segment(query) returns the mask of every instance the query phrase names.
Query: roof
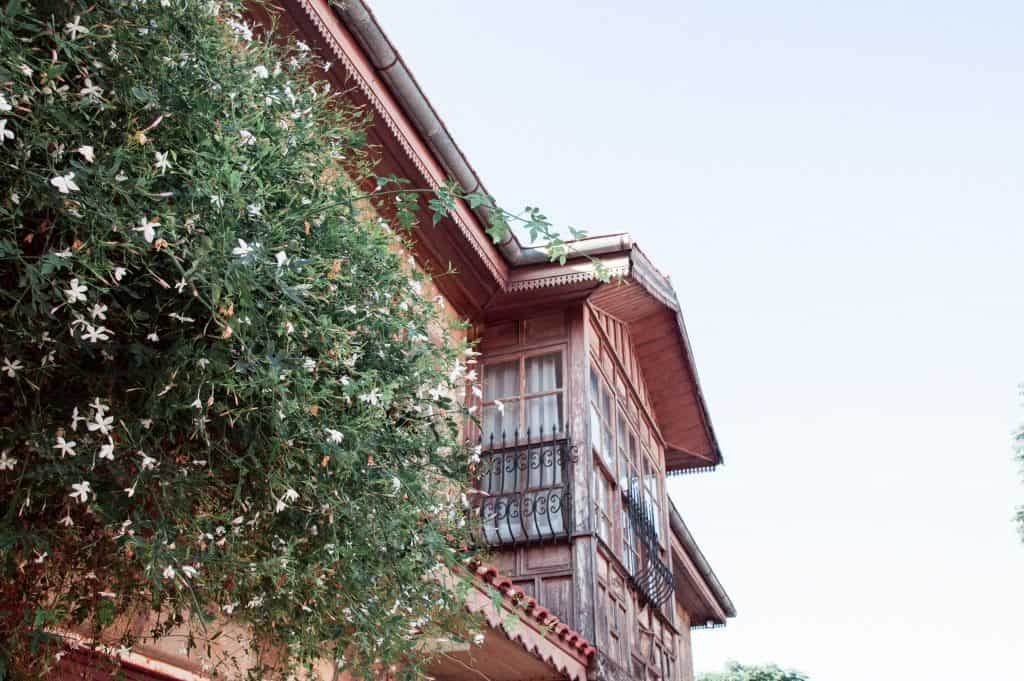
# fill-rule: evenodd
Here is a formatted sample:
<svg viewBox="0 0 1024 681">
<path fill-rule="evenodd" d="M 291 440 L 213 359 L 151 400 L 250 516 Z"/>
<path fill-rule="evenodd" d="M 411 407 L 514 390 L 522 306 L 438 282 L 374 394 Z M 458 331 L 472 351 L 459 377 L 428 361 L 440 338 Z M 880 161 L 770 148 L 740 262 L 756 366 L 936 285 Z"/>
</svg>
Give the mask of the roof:
<svg viewBox="0 0 1024 681">
<path fill-rule="evenodd" d="M 549 630 L 549 636 L 553 636 L 583 660 L 590 659 L 596 652 L 596 648 L 592 645 L 579 633 L 560 621 L 558 617 L 542 606 L 535 599 L 513 585 L 512 580 L 505 576 L 493 565 L 474 559 L 469 564 L 470 569 L 483 582 L 492 586 L 500 592 L 505 600 L 520 610 L 529 618 Z"/>
<path fill-rule="evenodd" d="M 676 583 L 675 595 L 690 616 L 692 627 L 724 626 L 727 618 L 736 617 L 735 607 L 688 529 L 671 499 L 669 499 L 670 525 L 673 535 L 673 572 Z"/>
</svg>

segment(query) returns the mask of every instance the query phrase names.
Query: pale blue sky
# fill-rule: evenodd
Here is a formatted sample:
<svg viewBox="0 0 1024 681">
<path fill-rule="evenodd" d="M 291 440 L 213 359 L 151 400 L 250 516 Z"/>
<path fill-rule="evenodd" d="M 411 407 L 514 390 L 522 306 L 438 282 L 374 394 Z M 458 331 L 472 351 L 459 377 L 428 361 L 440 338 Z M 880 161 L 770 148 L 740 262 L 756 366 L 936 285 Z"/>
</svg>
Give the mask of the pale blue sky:
<svg viewBox="0 0 1024 681">
<path fill-rule="evenodd" d="M 1009 439 L 1022 414 L 1016 385 L 1024 378 L 1024 4 L 1006 1 L 752 1 L 514 2 L 375 0 L 377 15 L 489 189 L 506 206 L 539 205 L 554 219 L 598 233 L 628 231 L 675 283 L 693 342 L 700 373 L 727 465 L 717 472 L 675 480 L 670 492 L 740 611 L 727 629 L 693 634 L 697 670 L 717 669 L 725 660 L 770 661 L 803 669 L 816 681 L 1019 681 L 1024 675 L 1024 552 L 1011 523 L 1014 505 L 1024 502 Z"/>
</svg>

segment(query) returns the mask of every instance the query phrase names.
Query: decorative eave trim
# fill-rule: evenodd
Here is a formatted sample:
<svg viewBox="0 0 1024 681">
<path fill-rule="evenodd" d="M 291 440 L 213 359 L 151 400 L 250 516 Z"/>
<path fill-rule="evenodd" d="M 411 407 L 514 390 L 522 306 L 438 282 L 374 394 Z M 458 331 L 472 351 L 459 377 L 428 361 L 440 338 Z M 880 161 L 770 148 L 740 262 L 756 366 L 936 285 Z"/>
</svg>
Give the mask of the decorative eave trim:
<svg viewBox="0 0 1024 681">
<path fill-rule="evenodd" d="M 406 154 L 432 190 L 438 189 L 442 184 L 422 158 L 374 86 L 359 67 L 351 58 L 338 36 L 346 30 L 340 19 L 324 0 L 284 0 L 283 4 L 298 7 L 319 34 L 322 43 L 330 52 L 334 62 L 330 69 L 336 70 L 340 63 L 345 75 L 354 81 L 373 107 L 375 114 L 380 117 Z M 507 279 L 477 239 L 472 228 L 465 219 L 460 209 L 449 212 L 449 216 L 502 290 L 507 286 Z M 321 9 L 326 9 L 327 17 Z M 374 77 L 380 77 L 374 72 Z"/>
<path fill-rule="evenodd" d="M 573 271 L 566 271 L 560 274 L 510 281 L 506 290 L 510 293 L 524 292 L 547 288 L 551 288 L 593 281 L 598 281 L 597 273 L 591 265 L 586 268 Z M 607 270 L 612 279 L 623 278 L 630 274 L 630 268 L 628 263 L 621 266 L 611 267 Z M 568 265 L 562 267 L 567 269 Z"/>
</svg>

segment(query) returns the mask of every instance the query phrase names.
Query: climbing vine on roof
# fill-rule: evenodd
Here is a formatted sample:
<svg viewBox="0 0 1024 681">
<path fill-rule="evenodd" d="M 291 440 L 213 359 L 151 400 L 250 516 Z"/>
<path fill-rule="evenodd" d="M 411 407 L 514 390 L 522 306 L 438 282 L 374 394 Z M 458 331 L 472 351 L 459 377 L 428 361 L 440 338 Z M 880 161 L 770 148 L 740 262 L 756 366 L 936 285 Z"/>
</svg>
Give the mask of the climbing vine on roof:
<svg viewBox="0 0 1024 681">
<path fill-rule="evenodd" d="M 416 673 L 416 641 L 436 631 L 458 632 L 463 621 L 456 593 L 429 576 L 456 561 L 464 540 L 462 491 L 472 455 L 455 440 L 462 408 L 449 396 L 463 394 L 474 377 L 471 355 L 442 323 L 424 278 L 404 260 L 400 241 L 361 199 L 373 172 L 361 112 L 343 105 L 327 83 L 310 76 L 323 66 L 301 42 L 282 48 L 253 33 L 236 2 L 199 0 L 11 1 L 0 8 L 0 675 L 36 679 L 66 651 L 70 632 L 116 656 L 136 647 L 135 617 L 150 617 L 144 636 L 173 636 L 204 669 L 229 672 L 235 661 L 214 655 L 210 639 L 230 636 L 239 656 L 261 661 L 253 677 L 275 679 L 322 660 L 367 676 L 392 663 Z"/>
</svg>

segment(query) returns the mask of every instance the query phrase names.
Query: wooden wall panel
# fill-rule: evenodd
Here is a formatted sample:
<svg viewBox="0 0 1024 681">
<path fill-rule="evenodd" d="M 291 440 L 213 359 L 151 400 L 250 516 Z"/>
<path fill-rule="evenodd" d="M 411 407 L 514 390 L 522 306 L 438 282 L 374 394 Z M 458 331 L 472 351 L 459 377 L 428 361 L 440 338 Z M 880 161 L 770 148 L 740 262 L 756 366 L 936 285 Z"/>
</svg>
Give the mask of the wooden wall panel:
<svg viewBox="0 0 1024 681">
<path fill-rule="evenodd" d="M 558 544 L 541 544 L 523 549 L 524 557 L 524 572 L 531 573 L 554 570 L 568 570 L 571 566 L 571 555 L 568 543 L 560 543 Z"/>
<path fill-rule="evenodd" d="M 573 580 L 571 576 L 549 577 L 541 580 L 542 592 L 539 600 L 547 609 L 555 614 L 562 621 L 573 627 Z"/>
</svg>

